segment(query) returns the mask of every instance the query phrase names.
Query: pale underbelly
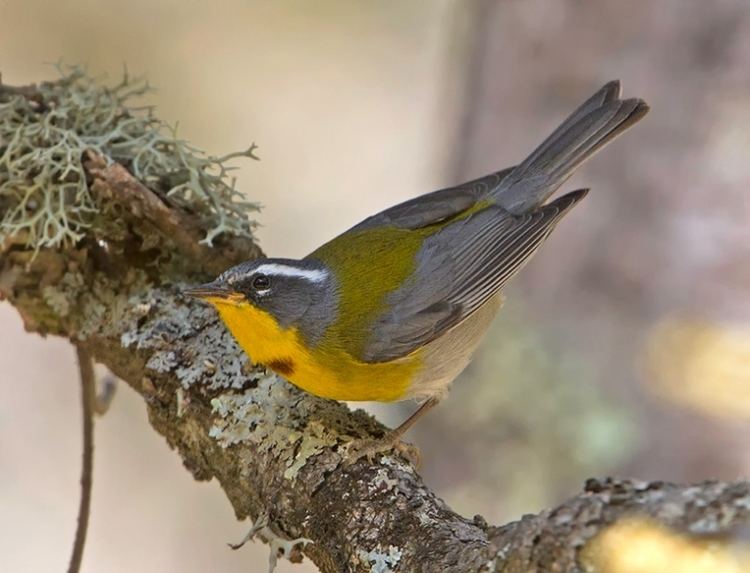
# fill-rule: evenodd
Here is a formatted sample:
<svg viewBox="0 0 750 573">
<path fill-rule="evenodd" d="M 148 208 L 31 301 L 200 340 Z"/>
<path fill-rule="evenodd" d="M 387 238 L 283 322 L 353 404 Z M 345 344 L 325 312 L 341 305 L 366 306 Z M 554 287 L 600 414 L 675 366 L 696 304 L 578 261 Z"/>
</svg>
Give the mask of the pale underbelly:
<svg viewBox="0 0 750 573">
<path fill-rule="evenodd" d="M 499 291 L 470 316 L 443 335 L 422 348 L 422 366 L 413 379 L 402 399 L 413 398 L 417 399 L 434 398 L 441 399 L 446 395 L 453 380 L 466 368 L 496 315 L 502 306 L 504 298 Z"/>
</svg>

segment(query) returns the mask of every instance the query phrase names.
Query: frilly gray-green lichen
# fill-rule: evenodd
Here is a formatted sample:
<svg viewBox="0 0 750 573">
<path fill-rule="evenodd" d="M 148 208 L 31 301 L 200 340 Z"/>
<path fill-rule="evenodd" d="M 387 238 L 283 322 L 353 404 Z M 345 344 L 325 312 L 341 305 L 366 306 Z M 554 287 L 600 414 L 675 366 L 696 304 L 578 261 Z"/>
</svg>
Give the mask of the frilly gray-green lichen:
<svg viewBox="0 0 750 573">
<path fill-rule="evenodd" d="M 294 481 L 309 458 L 340 442 L 339 435 L 330 430 L 306 411 L 310 402 L 303 400 L 301 392 L 272 374 L 264 374 L 259 377 L 256 388 L 242 392 L 230 392 L 213 399 L 211 403 L 216 418 L 209 434 L 225 447 L 244 442 L 256 444 L 261 451 L 274 453 L 286 463 L 285 478 Z"/>
<path fill-rule="evenodd" d="M 253 148 L 221 157 L 207 156 L 176 136 L 176 132 L 153 115 L 153 107 L 136 106 L 131 102 L 151 89 L 145 81 L 124 76 L 120 84 L 108 86 L 90 77 L 79 67 L 57 66 L 62 77 L 57 81 L 40 84 L 37 97 L 29 99 L 14 91 L 0 89 L 0 245 L 9 237 L 33 250 L 75 244 L 96 222 L 97 210 L 86 179 L 83 164 L 85 152 L 92 151 L 110 161 L 121 162 L 142 182 L 168 202 L 182 206 L 199 215 L 208 229 L 204 240 L 208 245 L 220 233 L 251 237 L 253 224 L 247 217 L 248 210 L 257 210 L 257 205 L 243 201 L 228 173 L 227 161 L 238 156 L 252 157 Z"/>
<path fill-rule="evenodd" d="M 379 546 L 369 551 L 359 550 L 358 557 L 362 563 L 369 566 L 370 573 L 395 573 L 403 552 L 400 548 L 390 545 L 385 551 Z"/>
</svg>

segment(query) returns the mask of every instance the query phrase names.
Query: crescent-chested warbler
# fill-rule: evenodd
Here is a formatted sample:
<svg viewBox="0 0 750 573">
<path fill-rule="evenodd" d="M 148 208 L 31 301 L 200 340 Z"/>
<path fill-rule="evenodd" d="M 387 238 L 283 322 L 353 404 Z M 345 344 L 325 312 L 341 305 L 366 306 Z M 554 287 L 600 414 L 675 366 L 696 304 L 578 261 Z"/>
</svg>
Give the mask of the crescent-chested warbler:
<svg viewBox="0 0 750 573">
<path fill-rule="evenodd" d="M 588 193 L 586 189 L 572 191 L 548 203 L 544 203 L 585 160 L 641 119 L 650 108 L 640 99 L 620 99 L 619 81 L 607 83 L 567 118 L 543 143 L 519 164 L 457 186 L 422 195 L 371 216 L 299 260 L 272 258 L 247 261 L 227 270 L 213 282 L 185 291 L 212 304 L 234 337 L 254 362 L 264 364 L 297 386 L 313 394 L 338 400 L 388 402 L 415 398 L 423 401 L 417 412 L 365 453 L 381 452 L 397 444 L 403 433 L 425 412 L 440 401 L 455 378 L 464 369 L 503 302 L 503 288 L 541 246 L 564 215 Z"/>
</svg>

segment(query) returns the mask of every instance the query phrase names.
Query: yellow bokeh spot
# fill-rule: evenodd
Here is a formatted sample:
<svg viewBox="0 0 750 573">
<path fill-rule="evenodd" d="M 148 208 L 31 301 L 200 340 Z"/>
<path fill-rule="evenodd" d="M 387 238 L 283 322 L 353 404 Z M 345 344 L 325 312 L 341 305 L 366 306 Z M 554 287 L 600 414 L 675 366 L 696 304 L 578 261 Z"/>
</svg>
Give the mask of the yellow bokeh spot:
<svg viewBox="0 0 750 573">
<path fill-rule="evenodd" d="M 670 318 L 659 323 L 650 334 L 646 354 L 646 361 L 650 376 L 648 389 L 673 402 L 684 404 L 713 416 L 750 419 L 750 325 L 731 325 L 681 318 Z"/>
<path fill-rule="evenodd" d="M 648 519 L 634 517 L 620 520 L 591 540 L 581 554 L 587 571 L 594 573 L 747 573 L 750 569 L 750 548 L 733 545 L 725 541 L 699 539 L 680 534 Z"/>
</svg>

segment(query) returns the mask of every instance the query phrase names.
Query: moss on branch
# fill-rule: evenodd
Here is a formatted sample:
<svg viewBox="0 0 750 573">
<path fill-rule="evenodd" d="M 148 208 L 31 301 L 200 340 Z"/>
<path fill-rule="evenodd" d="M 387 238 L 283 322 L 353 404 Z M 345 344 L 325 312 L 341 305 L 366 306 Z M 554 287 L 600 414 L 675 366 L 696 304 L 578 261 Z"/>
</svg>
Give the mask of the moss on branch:
<svg viewBox="0 0 750 573">
<path fill-rule="evenodd" d="M 116 162 L 122 165 L 167 204 L 187 210 L 197 215 L 204 230 L 202 241 L 209 245 L 222 233 L 251 238 L 254 224 L 248 217 L 249 212 L 257 209 L 257 204 L 244 200 L 230 176 L 228 162 L 237 157 L 254 158 L 254 147 L 219 157 L 207 156 L 177 136 L 176 130 L 155 117 L 153 106 L 138 106 L 135 101 L 149 91 L 148 83 L 125 74 L 117 85 L 109 85 L 88 76 L 80 67 L 59 65 L 60 80 L 40 84 L 33 92 L 0 86 L 0 245 L 11 238 L 34 250 L 74 245 L 92 228 L 118 224 L 110 217 L 103 217 L 91 190 L 84 164 L 86 152 L 93 152 L 109 163 Z"/>
</svg>

